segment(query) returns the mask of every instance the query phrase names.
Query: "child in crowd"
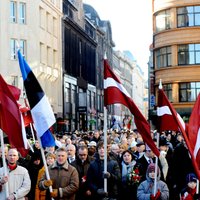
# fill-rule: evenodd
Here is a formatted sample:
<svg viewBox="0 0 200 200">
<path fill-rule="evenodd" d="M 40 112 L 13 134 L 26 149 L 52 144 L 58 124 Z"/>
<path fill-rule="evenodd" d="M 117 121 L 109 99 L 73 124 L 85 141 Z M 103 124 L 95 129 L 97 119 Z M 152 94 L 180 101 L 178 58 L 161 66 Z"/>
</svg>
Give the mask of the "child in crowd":
<svg viewBox="0 0 200 200">
<path fill-rule="evenodd" d="M 148 167 L 146 173 L 146 180 L 142 182 L 141 183 L 138 188 L 137 192 L 137 196 L 138 200 L 168 200 L 169 198 L 169 190 L 166 183 L 161 180 L 160 179 L 160 170 L 158 166 L 157 170 L 157 190 L 155 196 L 154 193 L 154 188 L 155 170 L 155 165 L 154 163 L 150 163 Z"/>
<path fill-rule="evenodd" d="M 186 177 L 186 182 L 187 184 L 185 188 L 181 191 L 180 200 L 195 200 L 200 199 L 200 196 L 198 191 L 197 190 L 197 178 L 195 174 L 193 173 L 189 173 Z"/>
</svg>

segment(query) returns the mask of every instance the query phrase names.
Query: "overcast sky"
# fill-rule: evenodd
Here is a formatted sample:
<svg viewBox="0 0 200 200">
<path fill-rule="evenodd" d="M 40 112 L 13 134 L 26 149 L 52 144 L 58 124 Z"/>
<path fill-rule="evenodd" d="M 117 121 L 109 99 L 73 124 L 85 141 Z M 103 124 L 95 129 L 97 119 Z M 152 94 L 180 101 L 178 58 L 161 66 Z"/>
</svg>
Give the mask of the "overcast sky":
<svg viewBox="0 0 200 200">
<path fill-rule="evenodd" d="M 137 61 L 138 64 L 147 76 L 147 65 L 150 53 L 149 52 L 149 47 L 152 42 L 152 15 L 151 0 L 141 0 L 137 1 L 133 0 L 125 0 L 121 1 L 117 0 L 83 0 L 83 2 L 91 5 L 98 13 L 101 20 L 109 20 L 111 23 L 113 41 L 114 41 L 116 46 L 114 50 L 129 50 L 133 55 Z"/>
</svg>

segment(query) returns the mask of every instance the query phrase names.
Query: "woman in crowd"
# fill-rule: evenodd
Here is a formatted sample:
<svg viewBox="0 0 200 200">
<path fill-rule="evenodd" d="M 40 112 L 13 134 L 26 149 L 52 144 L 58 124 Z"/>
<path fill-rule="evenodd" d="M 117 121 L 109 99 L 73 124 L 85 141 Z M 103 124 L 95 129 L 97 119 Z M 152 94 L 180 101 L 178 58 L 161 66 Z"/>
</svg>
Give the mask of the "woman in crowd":
<svg viewBox="0 0 200 200">
<path fill-rule="evenodd" d="M 140 173 L 140 167 L 136 162 L 132 153 L 130 150 L 125 150 L 122 154 L 121 170 L 122 176 L 121 186 L 120 199 L 122 199 L 131 200 L 136 199 L 137 193 L 137 188 L 141 177 L 139 171 Z"/>
</svg>

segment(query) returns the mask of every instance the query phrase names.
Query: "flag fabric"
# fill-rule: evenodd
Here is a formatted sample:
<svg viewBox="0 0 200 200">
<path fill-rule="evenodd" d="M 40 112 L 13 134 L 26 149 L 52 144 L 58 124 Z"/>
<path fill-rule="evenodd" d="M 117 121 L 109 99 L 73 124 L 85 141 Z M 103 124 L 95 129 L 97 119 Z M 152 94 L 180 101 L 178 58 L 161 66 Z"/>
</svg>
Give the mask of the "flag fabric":
<svg viewBox="0 0 200 200">
<path fill-rule="evenodd" d="M 151 136 L 150 125 L 137 107 L 126 90 L 122 85 L 120 81 L 111 69 L 109 65 L 107 60 L 104 60 L 104 104 L 105 106 L 118 103 L 123 105 L 127 107 L 134 116 L 134 120 L 138 131 L 142 136 L 144 140 L 151 149 L 155 154 L 157 156 L 159 156 L 159 151 L 154 142 Z"/>
<path fill-rule="evenodd" d="M 15 86 L 11 85 L 8 84 L 8 86 L 11 92 L 15 98 L 17 102 L 19 100 L 21 92 L 21 90 Z"/>
<path fill-rule="evenodd" d="M 9 141 L 10 145 L 18 149 L 20 148 L 24 148 L 24 144 L 22 135 L 22 131 L 21 118 L 19 108 L 16 100 L 9 88 L 8 84 L 4 81 L 3 77 L 0 74 L 0 128 L 7 134 Z"/>
<path fill-rule="evenodd" d="M 158 94 L 157 114 L 158 118 L 158 129 L 160 133 L 163 131 L 171 130 L 176 131 L 180 131 L 180 128 L 178 123 L 177 122 L 178 119 L 184 130 L 185 128 L 185 124 L 182 118 L 181 117 L 172 106 L 164 92 L 163 89 L 159 89 Z"/>
<path fill-rule="evenodd" d="M 200 117 L 199 113 L 197 116 L 199 103 L 198 101 L 195 109 L 193 109 L 193 117 L 192 121 L 191 119 L 187 128 L 190 132 L 187 134 L 185 130 L 185 124 L 182 119 L 177 113 L 176 111 L 172 106 L 162 89 L 159 89 L 158 100 L 158 106 L 157 113 L 160 118 L 162 118 L 161 121 L 163 121 L 160 125 L 161 126 L 163 125 L 164 128 L 161 127 L 160 129 L 170 130 L 174 130 L 169 128 L 172 126 L 171 121 L 173 121 L 174 129 L 180 131 L 186 143 L 188 150 L 190 154 L 193 166 L 198 177 L 200 179 L 199 166 L 196 159 L 195 160 L 194 151 L 194 144 L 196 144 L 197 143 L 192 144 L 192 142 L 194 142 L 197 137 L 195 137 L 194 138 L 195 133 L 196 135 L 197 136 L 197 133 L 195 129 L 191 129 L 191 126 L 195 126 L 195 127 L 199 126 L 199 124 L 195 122 L 198 115 Z M 167 119 L 166 117 L 164 122 L 164 117 L 164 116 L 169 115 Z M 165 124 L 169 124 L 168 128 L 167 125 Z M 193 136 L 190 136 L 191 133 Z M 165 128 L 167 127 L 167 129 L 165 129 Z M 192 139 L 194 140 L 189 140 Z M 188 137 L 189 135 L 189 139 Z"/>
<path fill-rule="evenodd" d="M 195 160 L 198 167 L 198 178 L 200 179 L 199 171 L 200 169 L 200 94 L 199 94 L 197 99 L 195 103 L 189 120 L 188 129 L 188 139 L 190 144 L 191 150 L 191 151 L 193 154 Z"/>
<path fill-rule="evenodd" d="M 31 109 L 31 113 L 33 120 L 35 129 L 39 138 L 41 139 L 41 142 L 43 147 L 55 146 L 55 140 L 49 129 L 56 122 L 54 114 L 50 104 L 46 96 L 39 83 L 34 74 L 19 50 L 18 51 L 18 57 L 20 68 L 24 82 L 24 84 L 28 101 Z"/>
</svg>

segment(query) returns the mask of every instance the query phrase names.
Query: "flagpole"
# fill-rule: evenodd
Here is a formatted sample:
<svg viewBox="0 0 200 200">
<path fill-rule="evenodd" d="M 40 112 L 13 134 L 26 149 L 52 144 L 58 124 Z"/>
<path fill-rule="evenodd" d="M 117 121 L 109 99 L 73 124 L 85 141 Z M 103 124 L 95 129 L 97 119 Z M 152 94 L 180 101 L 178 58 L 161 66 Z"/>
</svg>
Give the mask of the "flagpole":
<svg viewBox="0 0 200 200">
<path fill-rule="evenodd" d="M 47 180 L 50 180 L 50 177 L 47 165 L 45 156 L 43 147 L 42 146 L 41 140 L 39 136 L 38 139 L 41 149 L 40 147 L 43 162 L 45 170 L 45 172 Z M 50 193 L 51 192 L 53 191 L 52 186 L 49 187 L 49 188 Z M 52 198 L 51 198 L 52 200 L 54 199 Z"/>
<path fill-rule="evenodd" d="M 3 132 L 0 128 L 1 140 L 1 144 L 2 156 L 3 166 L 4 176 L 5 176 L 9 175 L 7 173 L 7 166 L 5 158 L 5 152 L 4 143 Z M 6 197 L 7 199 L 9 195 L 8 183 L 8 182 L 5 183 Z"/>
<path fill-rule="evenodd" d="M 108 172 L 107 171 L 107 109 L 104 105 L 104 173 Z M 104 192 L 107 192 L 107 180 L 108 179 L 104 178 Z"/>
<path fill-rule="evenodd" d="M 196 192 L 196 194 L 199 194 L 199 180 L 197 179 Z"/>
<path fill-rule="evenodd" d="M 32 124 L 30 123 L 31 135 L 32 133 L 33 140 L 35 144 L 35 139 L 36 141 L 35 137 Z"/>
<path fill-rule="evenodd" d="M 158 171 L 157 173 L 158 169 L 158 156 L 156 156 L 155 165 L 155 171 L 154 186 L 154 197 L 156 195 L 157 191 L 157 177 Z M 157 131 L 156 141 L 157 139 L 157 147 L 159 147 L 159 134 Z"/>
</svg>

